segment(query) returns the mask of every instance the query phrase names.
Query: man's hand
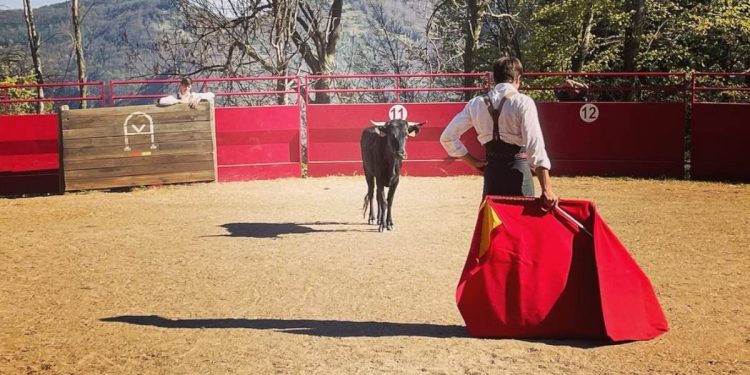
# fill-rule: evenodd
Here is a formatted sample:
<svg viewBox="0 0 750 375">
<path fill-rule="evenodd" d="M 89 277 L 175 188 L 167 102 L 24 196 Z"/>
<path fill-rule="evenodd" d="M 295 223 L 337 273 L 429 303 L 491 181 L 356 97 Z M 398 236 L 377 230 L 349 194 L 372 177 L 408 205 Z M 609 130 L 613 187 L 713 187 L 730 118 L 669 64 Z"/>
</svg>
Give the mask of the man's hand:
<svg viewBox="0 0 750 375">
<path fill-rule="evenodd" d="M 549 175 L 549 171 L 543 167 L 537 167 L 535 171 L 540 183 L 542 191 L 540 198 L 542 205 L 542 210 L 546 212 L 552 209 L 558 205 L 559 201 L 559 197 L 553 192 L 552 188 L 551 179 Z"/>
<path fill-rule="evenodd" d="M 198 103 L 198 100 L 193 98 L 191 98 L 188 103 L 190 108 L 195 109 Z"/>
<path fill-rule="evenodd" d="M 555 193 L 550 190 L 545 190 L 547 191 L 542 191 L 540 198 L 542 202 L 542 210 L 546 212 L 552 209 L 558 205 L 559 201 L 559 197 Z"/>
<path fill-rule="evenodd" d="M 459 158 L 470 165 L 476 170 L 480 172 L 484 172 L 484 170 L 488 162 L 474 158 L 471 154 L 467 154 Z"/>
</svg>

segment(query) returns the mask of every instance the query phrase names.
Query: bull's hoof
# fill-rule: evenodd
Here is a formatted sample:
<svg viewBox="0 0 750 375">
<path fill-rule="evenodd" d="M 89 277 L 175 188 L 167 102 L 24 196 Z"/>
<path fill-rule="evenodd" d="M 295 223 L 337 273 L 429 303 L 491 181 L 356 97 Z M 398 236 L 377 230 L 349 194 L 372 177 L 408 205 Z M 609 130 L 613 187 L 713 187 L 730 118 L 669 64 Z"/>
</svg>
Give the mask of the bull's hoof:
<svg viewBox="0 0 750 375">
<path fill-rule="evenodd" d="M 374 218 L 369 218 L 368 221 L 368 225 L 376 224 L 375 223 L 375 218 L 373 217 Z"/>
<path fill-rule="evenodd" d="M 383 226 L 379 226 L 378 231 L 380 232 L 384 232 L 385 228 Z"/>
</svg>

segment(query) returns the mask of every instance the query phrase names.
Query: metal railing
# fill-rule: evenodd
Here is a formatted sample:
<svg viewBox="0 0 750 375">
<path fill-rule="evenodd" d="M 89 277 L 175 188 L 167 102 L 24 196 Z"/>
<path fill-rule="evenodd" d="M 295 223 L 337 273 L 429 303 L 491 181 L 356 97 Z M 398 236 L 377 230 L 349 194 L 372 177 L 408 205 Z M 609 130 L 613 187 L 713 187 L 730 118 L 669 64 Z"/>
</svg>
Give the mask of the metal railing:
<svg viewBox="0 0 750 375">
<path fill-rule="evenodd" d="M 567 89 L 560 86 L 564 79 L 571 79 L 585 83 L 588 87 L 586 91 L 590 96 L 589 101 L 601 101 L 680 102 L 686 101 L 689 88 L 687 73 L 680 73 L 658 72 L 653 73 L 639 72 L 554 72 L 548 73 L 532 72 L 523 74 L 524 80 L 521 90 L 528 92 L 536 99 L 543 101 L 554 100 L 556 91 Z"/>
<path fill-rule="evenodd" d="M 104 82 L 97 81 L 91 82 L 71 82 L 55 83 L 33 84 L 35 83 L 25 84 L 0 85 L 0 105 L 2 105 L 2 113 L 7 115 L 9 106 L 15 104 L 48 103 L 53 103 L 91 101 L 98 101 L 100 106 L 104 106 L 105 102 L 104 91 Z M 62 90 L 62 94 L 67 94 L 65 89 L 73 87 L 78 88 L 82 86 L 98 88 L 98 95 L 76 96 L 56 96 L 57 92 Z M 45 88 L 58 89 L 45 92 L 45 97 L 41 98 L 36 97 L 32 98 L 14 98 L 15 90 L 29 90 L 34 92 L 28 92 L 25 94 L 36 96 L 37 89 L 47 89 Z"/>
<path fill-rule="evenodd" d="M 697 72 L 692 75 L 691 82 L 691 103 L 706 103 L 731 102 L 750 103 L 750 72 L 740 73 L 713 73 Z M 713 86 L 705 85 L 699 81 L 710 81 L 706 84 L 713 84 Z M 736 82 L 741 79 L 741 82 Z"/>
<path fill-rule="evenodd" d="M 266 77 L 203 78 L 192 78 L 193 85 L 200 84 L 200 91 L 211 91 L 216 97 L 219 105 L 223 105 L 221 98 L 254 97 L 272 97 L 277 99 L 276 104 L 287 104 L 287 95 L 294 95 L 293 104 L 300 105 L 300 76 L 269 76 Z M 113 107 L 119 101 L 141 101 L 162 98 L 178 90 L 166 90 L 165 86 L 179 84 L 180 79 L 164 79 L 162 80 L 117 80 L 109 82 L 109 102 Z M 230 100 L 222 101 L 230 105 L 259 105 L 261 101 L 244 100 Z M 277 84 L 280 82 L 284 84 L 284 90 L 272 89 L 251 89 L 266 84 Z M 130 88 L 131 93 L 133 85 L 138 85 L 135 91 L 140 93 L 132 94 L 119 94 L 116 89 Z"/>
<path fill-rule="evenodd" d="M 210 91 L 215 94 L 218 106 L 300 105 L 303 101 L 307 104 L 316 104 L 313 98 L 323 94 L 328 95 L 332 103 L 445 102 L 465 101 L 469 93 L 485 92 L 492 87 L 491 73 L 384 74 L 282 76 L 215 78 L 194 78 L 192 83 L 200 85 L 199 91 Z M 580 80 L 587 84 L 591 100 L 610 101 L 679 102 L 750 102 L 750 73 L 680 73 L 658 72 L 654 73 L 632 72 L 530 72 L 525 74 L 522 89 L 537 100 L 555 100 L 554 92 L 562 88 L 558 85 L 566 78 Z M 98 106 L 149 102 L 175 92 L 180 79 L 161 79 L 157 80 L 115 80 L 108 82 L 108 91 L 104 89 L 105 82 L 68 82 L 56 83 L 0 85 L 0 109 L 6 115 L 10 106 L 27 103 L 97 102 Z M 70 95 L 71 88 L 81 86 L 93 87 L 97 93 L 83 97 Z M 40 88 L 47 89 L 44 98 L 37 98 L 35 91 Z M 30 90 L 22 94 L 27 98 L 20 98 L 15 90 Z M 475 82 L 473 86 L 463 85 L 467 78 Z M 318 84 L 322 80 L 326 80 L 326 84 Z"/>
<path fill-rule="evenodd" d="M 424 93 L 459 93 L 485 91 L 491 88 L 491 73 L 435 73 L 407 74 L 366 74 L 344 75 L 312 75 L 304 76 L 305 100 L 306 104 L 310 104 L 311 95 L 315 95 L 317 100 L 318 94 L 333 94 L 337 96 L 340 102 L 348 102 L 346 98 L 342 98 L 342 94 L 359 94 L 359 96 L 349 95 L 358 100 L 348 100 L 352 102 L 414 102 L 418 100 L 415 94 Z M 463 82 L 456 86 L 448 86 L 451 81 L 462 80 L 466 78 L 475 79 L 482 79 L 481 85 L 468 87 L 460 86 Z M 329 88 L 315 88 L 315 82 L 319 82 L 327 79 Z M 434 101 L 449 97 L 446 95 L 435 97 L 425 97 Z M 363 81 L 369 83 L 369 87 L 356 87 Z M 418 81 L 419 85 L 413 83 L 414 79 Z M 391 98 L 384 94 L 392 94 Z M 384 80 L 388 84 L 381 84 Z"/>
</svg>

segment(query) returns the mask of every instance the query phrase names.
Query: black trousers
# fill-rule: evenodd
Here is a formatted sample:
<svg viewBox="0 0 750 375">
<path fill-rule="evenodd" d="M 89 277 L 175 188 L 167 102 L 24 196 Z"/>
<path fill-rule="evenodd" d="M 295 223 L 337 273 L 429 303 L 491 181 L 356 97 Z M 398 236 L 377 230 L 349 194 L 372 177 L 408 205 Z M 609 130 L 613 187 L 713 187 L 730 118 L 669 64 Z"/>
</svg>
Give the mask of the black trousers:
<svg viewBox="0 0 750 375">
<path fill-rule="evenodd" d="M 534 188 L 532 176 L 528 160 L 522 155 L 525 154 L 525 148 L 518 146 L 509 144 L 499 140 L 493 140 L 484 145 L 487 157 L 487 165 L 484 171 L 484 182 L 483 195 L 526 196 L 534 196 Z"/>
</svg>

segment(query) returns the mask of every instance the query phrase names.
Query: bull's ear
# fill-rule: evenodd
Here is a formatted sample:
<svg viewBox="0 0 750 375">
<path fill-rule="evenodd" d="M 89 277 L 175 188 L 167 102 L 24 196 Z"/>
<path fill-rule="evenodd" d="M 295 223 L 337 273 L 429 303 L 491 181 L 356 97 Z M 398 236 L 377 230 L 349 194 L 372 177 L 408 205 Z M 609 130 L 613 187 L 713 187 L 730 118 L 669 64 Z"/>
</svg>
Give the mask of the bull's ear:
<svg viewBox="0 0 750 375">
<path fill-rule="evenodd" d="M 425 122 L 419 123 L 415 123 L 409 122 L 408 130 L 408 134 L 410 137 L 414 137 L 419 133 L 420 129 L 421 126 L 425 124 Z"/>
<path fill-rule="evenodd" d="M 370 122 L 374 127 L 375 132 L 381 137 L 385 137 L 386 136 L 385 127 L 386 122 L 378 122 L 371 120 L 370 121 Z"/>
</svg>

